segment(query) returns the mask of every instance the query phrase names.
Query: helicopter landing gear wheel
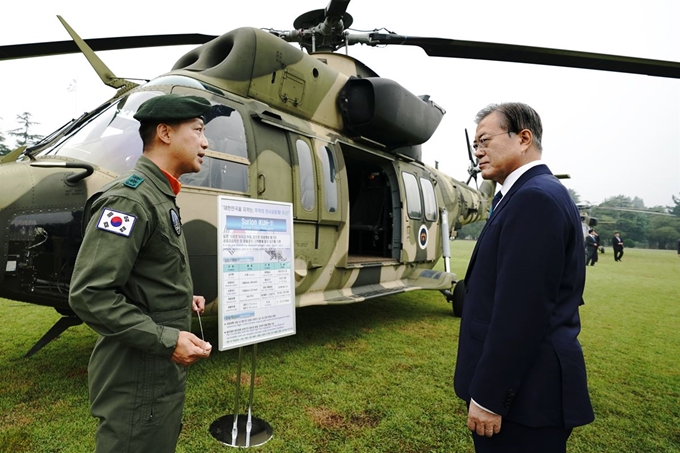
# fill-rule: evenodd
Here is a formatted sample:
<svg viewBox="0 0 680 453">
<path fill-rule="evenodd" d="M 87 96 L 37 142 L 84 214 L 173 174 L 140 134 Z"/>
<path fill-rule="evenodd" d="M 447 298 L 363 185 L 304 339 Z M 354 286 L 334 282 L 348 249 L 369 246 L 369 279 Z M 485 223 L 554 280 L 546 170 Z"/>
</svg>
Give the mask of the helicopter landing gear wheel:
<svg viewBox="0 0 680 453">
<path fill-rule="evenodd" d="M 465 289 L 464 280 L 460 280 L 460 281 L 456 283 L 451 296 L 453 316 L 457 317 L 461 317 L 463 308 L 463 302 L 465 294 Z"/>
</svg>

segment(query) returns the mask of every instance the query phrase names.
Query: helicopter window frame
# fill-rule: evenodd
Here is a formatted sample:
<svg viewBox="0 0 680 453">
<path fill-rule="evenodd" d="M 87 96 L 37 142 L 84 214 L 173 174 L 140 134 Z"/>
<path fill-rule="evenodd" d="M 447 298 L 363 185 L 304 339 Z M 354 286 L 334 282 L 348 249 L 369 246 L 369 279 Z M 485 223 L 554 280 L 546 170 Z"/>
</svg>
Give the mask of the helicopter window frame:
<svg viewBox="0 0 680 453">
<path fill-rule="evenodd" d="M 424 210 L 425 219 L 432 222 L 437 221 L 438 215 L 436 196 L 433 185 L 431 180 L 420 176 L 420 183 L 422 191 Z"/>
<path fill-rule="evenodd" d="M 295 139 L 296 157 L 299 175 L 298 181 L 300 189 L 299 194 L 300 205 L 305 212 L 310 213 L 314 212 L 316 207 L 316 179 L 314 169 L 314 159 L 312 153 L 312 149 L 306 141 L 299 137 Z"/>
<path fill-rule="evenodd" d="M 324 195 L 324 200 L 325 208 L 328 213 L 334 213 L 338 212 L 339 206 L 338 196 L 339 192 L 337 181 L 337 165 L 333 151 L 329 147 L 328 145 L 322 145 L 319 150 L 322 172 Z"/>
<path fill-rule="evenodd" d="M 402 180 L 404 188 L 406 203 L 406 210 L 409 218 L 420 220 L 423 218 L 423 208 L 421 198 L 421 191 L 416 174 L 410 173 L 411 172 L 402 171 Z"/>
<path fill-rule="evenodd" d="M 201 172 L 182 175 L 179 180 L 188 187 L 242 193 L 248 193 L 250 184 L 250 169 L 251 163 L 244 115 L 237 106 L 242 108 L 242 104 L 230 100 L 211 91 L 207 93 L 203 90 L 186 86 L 174 86 L 171 93 L 183 95 L 195 95 L 208 98 L 211 103 L 211 110 L 206 114 L 205 135 L 210 147 L 205 151 Z"/>
<path fill-rule="evenodd" d="M 226 191 L 238 193 L 248 193 L 249 179 L 249 160 L 241 158 L 235 158 L 215 151 L 207 150 L 203 158 L 203 162 L 201 165 L 201 171 L 194 173 L 187 173 L 180 176 L 179 181 L 188 188 L 195 188 Z"/>
<path fill-rule="evenodd" d="M 249 192 L 249 169 L 251 162 L 248 156 L 248 150 L 245 127 L 243 116 L 235 107 L 211 96 L 212 107 L 210 112 L 221 113 L 206 121 L 205 132 L 206 138 L 209 143 L 209 147 L 205 152 L 201 171 L 196 174 L 184 174 L 179 181 L 189 186 L 243 193 Z M 222 124 L 214 122 L 229 118 L 226 124 Z"/>
</svg>

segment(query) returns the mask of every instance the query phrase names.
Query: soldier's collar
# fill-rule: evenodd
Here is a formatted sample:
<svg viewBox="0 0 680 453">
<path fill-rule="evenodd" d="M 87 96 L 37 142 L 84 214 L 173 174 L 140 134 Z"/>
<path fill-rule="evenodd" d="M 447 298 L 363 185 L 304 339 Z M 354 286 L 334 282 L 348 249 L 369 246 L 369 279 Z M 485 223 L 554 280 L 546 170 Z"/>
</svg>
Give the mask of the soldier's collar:
<svg viewBox="0 0 680 453">
<path fill-rule="evenodd" d="M 172 175 L 163 169 L 159 167 L 162 172 L 168 180 L 170 184 L 171 188 L 175 195 L 178 195 L 181 189 L 182 185 L 180 181 Z"/>
</svg>

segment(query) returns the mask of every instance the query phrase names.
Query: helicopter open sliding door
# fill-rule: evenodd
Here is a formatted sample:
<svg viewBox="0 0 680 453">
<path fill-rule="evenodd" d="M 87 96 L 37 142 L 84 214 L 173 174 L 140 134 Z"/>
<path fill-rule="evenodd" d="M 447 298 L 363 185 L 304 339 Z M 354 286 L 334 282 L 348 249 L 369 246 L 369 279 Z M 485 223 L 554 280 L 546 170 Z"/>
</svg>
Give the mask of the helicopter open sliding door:
<svg viewBox="0 0 680 453">
<path fill-rule="evenodd" d="M 410 262 L 430 262 L 436 260 L 439 255 L 440 240 L 437 232 L 438 210 L 435 192 L 431 176 L 422 167 L 399 161 L 398 165 L 402 184 L 404 188 L 405 208 L 403 212 L 403 224 L 402 231 L 404 239 L 402 254 L 402 260 Z"/>
<path fill-rule="evenodd" d="M 401 253 L 400 216 L 401 206 L 399 194 L 399 186 L 392 160 L 342 144 L 342 149 L 346 170 L 349 201 L 349 249 L 348 264 L 368 262 L 383 262 L 387 260 L 399 260 Z"/>
</svg>

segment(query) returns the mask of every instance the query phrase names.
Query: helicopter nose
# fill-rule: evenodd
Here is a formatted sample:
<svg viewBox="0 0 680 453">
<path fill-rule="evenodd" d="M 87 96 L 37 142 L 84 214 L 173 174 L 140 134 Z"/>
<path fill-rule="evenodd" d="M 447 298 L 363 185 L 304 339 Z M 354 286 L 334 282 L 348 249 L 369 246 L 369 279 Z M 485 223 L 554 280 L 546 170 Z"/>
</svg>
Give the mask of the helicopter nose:
<svg viewBox="0 0 680 453">
<path fill-rule="evenodd" d="M 30 182 L 30 170 L 27 165 L 11 164 L 4 164 L 0 166 L 0 211 L 4 213 L 8 209 L 15 205 L 26 193 L 31 191 Z"/>
<path fill-rule="evenodd" d="M 30 186 L 30 171 L 27 165 L 19 165 L 10 163 L 0 165 L 0 243 L 4 252 L 0 255 L 0 286 L 1 288 L 6 274 L 16 271 L 15 264 L 8 259 L 8 251 L 7 244 L 9 240 L 10 229 L 12 221 L 18 213 L 26 209 L 21 206 L 26 204 L 26 200 L 33 198 Z"/>
<path fill-rule="evenodd" d="M 66 249 L 74 248 L 80 226 L 78 215 L 82 210 L 87 198 L 87 187 L 84 181 L 73 182 L 74 171 L 63 166 L 46 167 L 39 161 L 31 162 L 13 162 L 0 164 L 0 242 L 3 252 L 0 256 L 0 297 L 13 286 L 15 291 L 20 291 L 24 287 L 19 284 L 27 269 L 37 272 L 38 266 L 35 260 L 46 259 L 51 254 L 53 259 L 63 260 L 70 253 Z M 57 160 L 49 160 L 50 164 L 58 164 Z M 33 276 L 36 280 L 43 276 Z"/>
</svg>

